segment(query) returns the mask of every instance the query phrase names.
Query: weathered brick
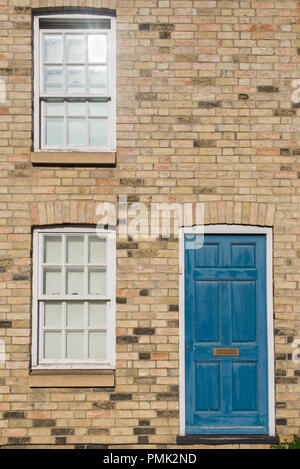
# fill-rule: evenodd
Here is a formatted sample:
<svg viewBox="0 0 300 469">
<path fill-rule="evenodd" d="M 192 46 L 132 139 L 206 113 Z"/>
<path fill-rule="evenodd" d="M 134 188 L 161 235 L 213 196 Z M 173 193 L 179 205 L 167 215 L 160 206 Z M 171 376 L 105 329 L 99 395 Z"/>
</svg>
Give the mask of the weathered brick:
<svg viewBox="0 0 300 469">
<path fill-rule="evenodd" d="M 155 101 L 159 98 L 158 97 L 157 93 L 147 92 L 140 92 L 136 94 L 136 100 L 141 101 Z"/>
<path fill-rule="evenodd" d="M 33 427 L 51 427 L 56 425 L 56 421 L 53 419 L 34 419 L 33 422 Z"/>
<path fill-rule="evenodd" d="M 201 108 L 205 108 L 209 109 L 214 108 L 221 107 L 221 102 L 219 101 L 215 102 L 209 101 L 199 101 L 198 105 L 200 109 Z"/>
<path fill-rule="evenodd" d="M 217 141 L 216 140 L 202 139 L 204 140 L 200 139 L 202 140 L 194 140 L 193 145 L 196 148 L 209 148 L 216 147 L 217 143 Z"/>
<path fill-rule="evenodd" d="M 287 425 L 287 419 L 281 418 L 283 419 L 276 419 L 276 425 L 280 426 L 284 426 Z"/>
<path fill-rule="evenodd" d="M 88 435 L 96 436 L 101 435 L 107 435 L 109 433 L 109 429 L 105 428 L 88 428 Z"/>
<path fill-rule="evenodd" d="M 153 31 L 174 31 L 175 27 L 175 25 L 170 23 L 151 23 L 150 29 Z"/>
<path fill-rule="evenodd" d="M 289 149 L 281 148 L 280 151 L 280 155 L 283 156 L 287 156 L 291 155 L 291 150 Z"/>
<path fill-rule="evenodd" d="M 93 402 L 92 407 L 98 409 L 110 410 L 115 408 L 115 406 L 114 402 L 108 401 L 104 401 L 106 402 Z"/>
<path fill-rule="evenodd" d="M 170 39 L 171 37 L 171 33 L 167 31 L 163 31 L 159 33 L 159 38 L 162 39 Z"/>
<path fill-rule="evenodd" d="M 157 400 L 160 401 L 174 401 L 178 400 L 178 394 L 176 393 L 161 393 L 157 394 Z"/>
<path fill-rule="evenodd" d="M 13 277 L 13 281 L 27 281 L 28 279 L 28 275 L 22 274 L 14 274 Z"/>
<path fill-rule="evenodd" d="M 150 426 L 150 420 L 148 419 L 140 419 L 139 421 L 139 425 L 140 427 L 143 426 Z"/>
<path fill-rule="evenodd" d="M 134 383 L 142 385 L 148 385 L 155 384 L 156 380 L 156 378 L 154 377 L 134 377 L 133 379 Z"/>
<path fill-rule="evenodd" d="M 269 85 L 264 85 L 266 86 L 258 86 L 257 89 L 259 92 L 268 93 L 278 93 L 280 88 Z"/>
<path fill-rule="evenodd" d="M 29 437 L 8 437 L 8 444 L 11 445 L 25 445 L 31 442 Z"/>
<path fill-rule="evenodd" d="M 137 343 L 138 341 L 138 337 L 134 336 L 118 336 L 117 339 L 117 343 L 120 344 L 126 343 L 127 344 Z"/>
<path fill-rule="evenodd" d="M 276 408 L 279 409 L 285 409 L 287 405 L 285 402 L 276 402 Z"/>
<path fill-rule="evenodd" d="M 12 326 L 12 321 L 7 321 L 3 320 L 5 321 L 0 321 L 0 328 L 11 328 Z"/>
<path fill-rule="evenodd" d="M 141 23 L 140 25 L 139 23 L 138 29 L 142 31 L 150 31 L 150 24 L 145 23 Z"/>
<path fill-rule="evenodd" d="M 116 303 L 119 304 L 127 304 L 127 298 L 123 297 L 117 297 L 116 299 Z"/>
<path fill-rule="evenodd" d="M 120 180 L 120 184 L 122 185 L 126 185 L 134 187 L 139 187 L 144 185 L 144 181 L 142 179 L 136 178 L 127 179 L 125 178 L 121 178 Z"/>
<path fill-rule="evenodd" d="M 52 428 L 51 431 L 51 435 L 58 436 L 74 435 L 74 429 L 70 428 Z"/>
<path fill-rule="evenodd" d="M 150 353 L 145 352 L 141 352 L 140 354 L 139 352 L 139 359 L 142 360 L 149 360 L 151 358 Z"/>
<path fill-rule="evenodd" d="M 133 334 L 136 335 L 151 335 L 155 334 L 155 329 L 153 328 L 134 328 L 133 330 Z"/>
<path fill-rule="evenodd" d="M 128 401 L 132 400 L 132 394 L 123 394 L 119 393 L 121 394 L 111 394 L 110 396 L 110 400 L 115 401 Z"/>
<path fill-rule="evenodd" d="M 55 440 L 55 444 L 58 445 L 65 445 L 67 440 L 66 441 L 66 437 L 56 437 Z"/>
<path fill-rule="evenodd" d="M 201 77 L 195 77 L 191 78 L 191 84 L 195 86 L 203 87 L 212 86 L 215 84 L 215 80 L 213 78 Z"/>
<path fill-rule="evenodd" d="M 274 111 L 274 116 L 285 117 L 291 117 L 296 116 L 296 110 L 292 109 L 279 109 Z"/>
<path fill-rule="evenodd" d="M 6 419 L 25 419 L 25 413 L 20 411 L 8 411 L 3 413 L 3 418 Z"/>
<path fill-rule="evenodd" d="M 158 410 L 157 415 L 160 418 L 178 418 L 179 416 L 179 411 L 173 410 L 175 411 L 162 411 Z"/>
<path fill-rule="evenodd" d="M 143 427 L 139 428 L 135 428 L 133 429 L 134 433 L 134 435 L 151 435 L 155 434 L 155 428 Z"/>
</svg>

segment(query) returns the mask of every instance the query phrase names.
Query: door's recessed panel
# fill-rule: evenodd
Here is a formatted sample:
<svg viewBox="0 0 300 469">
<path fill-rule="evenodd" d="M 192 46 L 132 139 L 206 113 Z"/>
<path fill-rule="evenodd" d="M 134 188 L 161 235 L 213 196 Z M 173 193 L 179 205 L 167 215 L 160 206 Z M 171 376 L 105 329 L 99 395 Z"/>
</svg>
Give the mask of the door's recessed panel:
<svg viewBox="0 0 300 469">
<path fill-rule="evenodd" d="M 234 281 L 232 284 L 232 338 L 233 342 L 255 342 L 256 338 L 256 295 L 256 285 L 254 281 Z"/>
<path fill-rule="evenodd" d="M 195 367 L 195 374 L 196 378 L 195 383 L 195 399 L 196 411 L 218 411 L 220 408 L 220 365 L 218 362 L 210 363 L 200 362 L 196 362 Z"/>
<path fill-rule="evenodd" d="M 257 363 L 246 363 L 240 362 L 238 363 L 232 363 L 232 411 L 257 411 Z"/>
<path fill-rule="evenodd" d="M 219 283 L 215 281 L 197 281 L 195 284 L 195 301 L 196 305 L 194 318 L 195 324 L 194 336 L 196 342 L 215 342 L 219 340 Z"/>
<path fill-rule="evenodd" d="M 195 266 L 196 268 L 201 267 L 215 267 L 219 265 L 219 245 L 217 244 L 205 244 L 200 248 L 195 251 Z"/>
<path fill-rule="evenodd" d="M 231 261 L 232 259 L 231 266 L 234 267 L 254 267 L 255 265 L 255 245 L 246 245 L 232 244 L 231 247 Z"/>
</svg>

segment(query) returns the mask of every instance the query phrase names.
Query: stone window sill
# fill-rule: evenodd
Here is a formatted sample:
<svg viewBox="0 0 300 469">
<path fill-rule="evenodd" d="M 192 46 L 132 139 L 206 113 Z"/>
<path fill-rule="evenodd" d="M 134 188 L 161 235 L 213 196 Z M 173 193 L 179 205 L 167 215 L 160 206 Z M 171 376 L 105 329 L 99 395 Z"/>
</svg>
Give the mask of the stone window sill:
<svg viewBox="0 0 300 469">
<path fill-rule="evenodd" d="M 32 388 L 51 388 L 55 387 L 59 388 L 64 387 L 114 387 L 115 383 L 115 374 L 114 370 L 44 370 L 32 370 L 29 376 L 29 386 Z"/>
<path fill-rule="evenodd" d="M 58 165 L 114 165 L 116 162 L 116 152 L 53 152 L 52 151 L 42 152 L 36 151 L 31 153 L 31 163 L 35 164 Z"/>
</svg>

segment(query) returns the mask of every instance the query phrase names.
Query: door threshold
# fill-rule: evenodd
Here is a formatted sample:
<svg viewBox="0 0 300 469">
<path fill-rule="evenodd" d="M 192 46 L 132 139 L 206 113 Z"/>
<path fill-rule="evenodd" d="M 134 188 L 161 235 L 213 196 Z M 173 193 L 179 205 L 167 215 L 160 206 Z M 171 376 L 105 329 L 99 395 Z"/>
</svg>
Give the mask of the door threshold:
<svg viewBox="0 0 300 469">
<path fill-rule="evenodd" d="M 278 444 L 280 441 L 278 435 L 274 436 L 259 434 L 247 434 L 249 435 L 242 434 L 238 435 L 238 434 L 192 434 L 184 436 L 177 436 L 177 444 L 184 445 L 200 444 L 209 445 L 215 445 L 238 444 Z"/>
</svg>

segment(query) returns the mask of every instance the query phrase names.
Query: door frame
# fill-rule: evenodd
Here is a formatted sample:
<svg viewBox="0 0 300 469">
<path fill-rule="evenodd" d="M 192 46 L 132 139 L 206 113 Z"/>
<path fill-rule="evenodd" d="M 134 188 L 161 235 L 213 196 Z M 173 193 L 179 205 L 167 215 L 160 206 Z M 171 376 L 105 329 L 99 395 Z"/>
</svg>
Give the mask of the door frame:
<svg viewBox="0 0 300 469">
<path fill-rule="evenodd" d="M 274 370 L 274 340 L 273 317 L 273 268 L 272 247 L 273 241 L 272 228 L 243 225 L 233 225 L 218 224 L 210 225 L 179 228 L 179 421 L 179 436 L 186 436 L 185 395 L 185 261 L 184 236 L 187 234 L 233 234 L 231 235 L 242 234 L 251 235 L 258 234 L 262 234 L 266 236 L 266 279 L 267 323 L 267 339 L 268 361 L 268 392 L 269 436 L 275 436 L 275 393 Z"/>
</svg>

